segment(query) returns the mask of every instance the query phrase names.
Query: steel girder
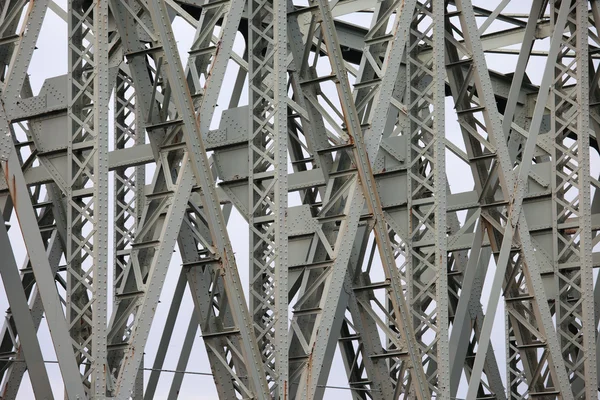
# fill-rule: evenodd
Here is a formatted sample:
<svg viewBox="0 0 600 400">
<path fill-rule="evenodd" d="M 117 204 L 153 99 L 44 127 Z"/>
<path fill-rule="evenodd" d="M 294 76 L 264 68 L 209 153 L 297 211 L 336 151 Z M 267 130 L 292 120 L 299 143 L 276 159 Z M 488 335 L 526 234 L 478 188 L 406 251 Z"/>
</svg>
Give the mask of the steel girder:
<svg viewBox="0 0 600 400">
<path fill-rule="evenodd" d="M 428 398 L 537 398 L 590 399 L 598 397 L 597 350 L 600 290 L 595 281 L 600 225 L 597 132 L 600 127 L 598 55 L 600 14 L 597 2 L 532 0 L 529 4 L 504 0 L 487 9 L 465 1 L 421 0 L 350 0 L 330 1 L 154 0 L 68 1 L 65 10 L 52 1 L 7 0 L 0 3 L 1 125 L 0 160 L 5 179 L 0 183 L 2 276 L 9 310 L 0 334 L 2 399 L 18 398 L 27 371 L 36 398 L 53 398 L 49 362 L 57 362 L 67 398 L 161 398 L 161 376 L 174 372 L 167 398 L 176 398 L 193 372 L 194 344 L 199 331 L 219 398 L 329 398 L 331 367 L 337 345 L 345 368 L 348 395 L 355 399 Z M 38 95 L 32 93 L 27 73 L 37 73 L 31 61 L 48 8 L 65 20 L 68 33 L 68 74 L 47 79 Z M 239 271 L 246 258 L 233 255 L 241 237 L 226 225 L 233 206 L 247 223 L 249 235 L 248 279 Z M 176 41 L 181 21 L 195 31 L 184 69 Z M 38 329 L 44 316 L 57 361 L 46 359 Z M 167 273 L 175 268 L 178 278 L 172 299 L 161 298 Z M 458 167 L 471 172 L 472 188 L 453 188 Z M 493 72 L 495 53 L 511 59 L 508 76 Z M 189 301 L 192 312 L 185 333 L 176 332 L 175 323 Z M 177 341 L 183 344 L 175 367 L 168 367 L 166 354 Z M 153 317 L 163 302 L 170 308 L 164 324 Z M 176 243 L 183 265 L 171 265 Z M 452 133 L 450 120 L 458 119 L 459 136 Z M 506 347 L 505 364 L 493 348 Z M 158 329 L 160 345 L 156 346 L 148 339 Z M 28 255 L 18 252 L 20 236 Z M 111 94 L 114 119 L 108 120 Z M 9 230 L 13 213 L 19 224 Z"/>
</svg>

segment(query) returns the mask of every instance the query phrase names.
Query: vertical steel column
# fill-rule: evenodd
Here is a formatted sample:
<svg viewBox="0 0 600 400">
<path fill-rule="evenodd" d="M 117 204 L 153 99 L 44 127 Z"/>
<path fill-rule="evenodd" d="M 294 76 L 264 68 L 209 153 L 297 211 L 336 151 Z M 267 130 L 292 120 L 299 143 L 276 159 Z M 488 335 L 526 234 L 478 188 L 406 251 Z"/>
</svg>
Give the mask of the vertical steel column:
<svg viewBox="0 0 600 400">
<path fill-rule="evenodd" d="M 593 268 L 591 256 L 594 245 L 591 234 L 591 215 L 589 133 L 589 79 L 588 4 L 584 1 L 572 2 L 567 23 L 570 32 L 560 37 L 560 52 L 556 60 L 549 59 L 547 63 L 554 63 L 555 73 L 552 88 L 552 131 L 554 146 L 552 175 L 553 211 L 554 263 L 555 275 L 558 282 L 558 292 L 556 304 L 556 325 L 562 352 L 570 381 L 583 383 L 572 387 L 574 398 L 596 398 L 598 393 L 596 366 L 594 301 L 593 296 Z M 558 13 L 557 2 L 551 8 L 555 17 Z M 576 57 L 570 55 L 574 50 Z"/>
<path fill-rule="evenodd" d="M 448 301 L 446 231 L 446 196 L 444 110 L 445 93 L 444 24 L 444 1 L 427 0 L 422 2 L 418 1 L 410 29 L 406 61 L 407 93 L 406 104 L 409 120 L 407 163 L 408 179 L 408 203 L 407 278 L 409 285 L 409 299 L 414 331 L 424 357 L 424 366 L 432 393 L 438 398 L 450 399 L 450 384 L 448 333 Z M 434 48 L 426 57 L 420 56 L 420 49 L 428 44 Z"/>
<path fill-rule="evenodd" d="M 114 221 L 113 254 L 113 299 L 116 300 L 118 291 L 118 284 L 122 279 L 128 264 L 131 260 L 131 251 L 138 225 L 144 205 L 145 171 L 145 166 L 125 166 L 117 168 L 114 172 L 113 209 Z M 136 92 L 131 78 L 122 70 L 118 70 L 116 78 L 114 105 L 114 149 L 124 149 L 144 143 L 145 139 L 142 119 L 136 109 Z M 143 370 L 139 370 L 138 375 L 138 381 L 141 382 L 134 391 L 134 400 L 143 399 Z"/>
<path fill-rule="evenodd" d="M 287 208 L 288 204 L 287 167 L 287 143 L 288 139 L 287 106 L 287 2 L 278 0 L 248 0 L 248 68 L 250 117 L 249 130 L 249 169 L 250 289 L 250 309 L 253 316 L 254 328 L 267 374 L 268 383 L 272 397 L 284 399 L 288 398 L 288 317 Z"/>
<path fill-rule="evenodd" d="M 114 219 L 114 252 L 113 259 L 114 265 L 113 292 L 115 297 L 118 291 L 118 285 L 131 257 L 131 247 L 133 243 L 144 204 L 145 166 L 137 166 L 131 167 L 125 166 L 117 168 L 114 172 L 114 207 L 113 211 Z M 114 149 L 123 149 L 142 144 L 145 140 L 144 135 L 143 122 L 136 110 L 136 92 L 131 78 L 124 71 L 118 70 L 116 80 L 116 87 L 114 101 L 115 108 L 114 119 Z"/>
<path fill-rule="evenodd" d="M 108 110 L 109 93 L 108 70 L 108 2 L 99 0 L 90 1 L 74 0 L 69 2 L 69 52 L 68 119 L 68 138 L 67 243 L 66 257 L 67 263 L 67 319 L 83 380 L 88 387 L 90 398 L 103 398 L 106 394 L 106 355 L 108 232 Z"/>
</svg>

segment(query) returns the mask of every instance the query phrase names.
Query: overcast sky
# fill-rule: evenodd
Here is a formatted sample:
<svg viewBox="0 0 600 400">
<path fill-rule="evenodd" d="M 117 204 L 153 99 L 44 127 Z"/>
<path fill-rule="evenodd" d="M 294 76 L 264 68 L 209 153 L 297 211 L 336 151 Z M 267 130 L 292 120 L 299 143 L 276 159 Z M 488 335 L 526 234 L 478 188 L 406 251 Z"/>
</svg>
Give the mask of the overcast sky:
<svg viewBox="0 0 600 400">
<path fill-rule="evenodd" d="M 34 93 L 38 92 L 45 79 L 67 73 L 67 24 L 52 11 L 48 10 L 29 72 Z M 173 256 L 146 350 L 145 367 L 151 367 L 169 305 L 180 268 L 181 260 L 177 249 Z M 229 221 L 229 230 L 242 280 L 247 287 L 248 278 L 248 245 L 247 224 L 235 209 Z M 186 288 L 185 299 L 175 329 L 175 334 L 168 352 L 164 369 L 175 369 L 183 338 L 192 309 L 191 297 Z M 216 399 L 217 395 L 212 378 L 208 376 L 186 375 L 180 394 L 180 399 Z M 447 152 L 448 179 L 453 193 L 473 190 L 473 182 L 469 168 L 451 153 Z M 492 341 L 501 373 L 505 371 L 504 320 L 503 305 L 501 301 L 500 309 L 496 315 L 495 333 Z M 195 30 L 179 18 L 174 25 L 174 30 L 184 64 Z M 463 150 L 464 146 L 451 99 L 446 100 L 446 136 Z M 211 372 L 202 340 L 197 338 L 188 367 L 188 371 Z M 494 56 L 488 56 L 488 65 L 498 72 L 509 73 L 513 71 L 517 56 Z M 348 387 L 347 381 L 339 352 L 336 352 L 328 385 Z M 15 217 L 11 221 L 13 227 L 9 232 L 19 266 L 26 255 Z M 220 113 L 227 102 L 236 70 L 231 68 L 226 77 L 217 115 L 212 124 L 213 128 L 218 126 Z M 45 360 L 56 360 L 44 319 L 38 335 L 42 344 Z M 63 390 L 57 365 L 48 363 L 47 367 L 53 384 L 55 399 L 63 398 Z M 536 57 L 530 64 L 528 70 L 530 81 L 538 83 L 545 60 Z M 166 398 L 168 392 L 172 374 L 164 373 L 159 385 L 156 399 Z M 529 12 L 530 1 L 515 0 L 507 7 L 506 12 Z M 350 392 L 346 390 L 327 389 L 325 399 L 351 399 Z M 371 16 L 363 14 L 344 17 L 344 20 L 360 25 L 369 26 Z M 22 384 L 19 399 L 34 398 L 27 378 Z M 598 177 L 599 167 L 597 155 L 593 152 L 592 160 L 593 176 Z M 499 2 L 479 0 L 474 3 L 492 9 Z M 5 296 L 0 293 L 0 309 L 8 307 Z M 146 178 L 149 184 L 152 177 L 152 167 L 148 167 Z M 490 26 L 488 33 L 504 26 L 500 23 Z M 540 48 L 546 48 L 548 40 L 539 43 Z M 243 48 L 238 42 L 235 49 L 241 53 Z M 57 3 L 66 10 L 66 0 Z M 112 271 L 112 258 L 109 258 L 109 271 Z M 243 104 L 247 104 L 246 93 L 242 97 Z M 484 294 L 482 301 L 487 306 L 487 299 Z M 108 204 L 112 214 L 112 199 Z M 492 266 L 487 274 L 493 274 L 494 270 Z M 110 143 L 111 149 L 113 144 L 111 136 Z M 109 184 L 112 192 L 112 179 Z M 484 293 L 489 290 L 486 285 Z"/>
</svg>

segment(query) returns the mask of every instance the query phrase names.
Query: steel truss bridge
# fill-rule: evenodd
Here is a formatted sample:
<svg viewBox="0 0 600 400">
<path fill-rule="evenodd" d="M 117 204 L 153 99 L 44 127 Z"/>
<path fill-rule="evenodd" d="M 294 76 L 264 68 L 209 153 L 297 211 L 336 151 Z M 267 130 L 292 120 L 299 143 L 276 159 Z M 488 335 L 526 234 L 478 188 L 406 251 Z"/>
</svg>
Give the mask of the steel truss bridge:
<svg viewBox="0 0 600 400">
<path fill-rule="evenodd" d="M 157 390 L 159 378 L 168 379 L 170 398 L 176 398 L 184 379 L 198 379 L 188 367 L 197 341 L 209 359 L 198 392 L 212 380 L 220 399 L 324 399 L 330 373 L 346 374 L 345 395 L 354 399 L 597 399 L 600 288 L 594 268 L 600 266 L 600 192 L 597 136 L 600 132 L 600 1 L 577 1 L 361 0 L 70 0 L 62 6 L 50 0 L 0 0 L 0 219 L 0 274 L 8 309 L 0 334 L 0 397 L 14 400 L 27 385 L 37 399 L 163 399 Z M 35 49 L 49 15 L 66 27 L 67 58 L 47 58 L 43 64 L 67 63 L 66 74 L 48 77 L 38 91 L 33 85 Z M 179 333 L 173 325 L 187 302 L 193 309 L 187 330 Z M 177 23 L 186 25 L 190 48 L 179 49 Z M 169 271 L 177 280 L 170 298 L 160 297 Z M 169 370 L 165 360 L 174 343 L 179 343 L 176 369 Z M 341 357 L 345 371 L 331 371 L 333 357 Z M 247 223 L 227 227 L 231 215 L 240 215 Z M 235 251 L 247 230 L 249 251 Z M 50 362 L 59 367 L 58 379 L 49 377 Z M 151 330 L 158 333 L 157 344 L 149 345 Z M 43 320 L 50 334 L 37 334 Z M 163 308 L 167 318 L 153 318 Z"/>
</svg>

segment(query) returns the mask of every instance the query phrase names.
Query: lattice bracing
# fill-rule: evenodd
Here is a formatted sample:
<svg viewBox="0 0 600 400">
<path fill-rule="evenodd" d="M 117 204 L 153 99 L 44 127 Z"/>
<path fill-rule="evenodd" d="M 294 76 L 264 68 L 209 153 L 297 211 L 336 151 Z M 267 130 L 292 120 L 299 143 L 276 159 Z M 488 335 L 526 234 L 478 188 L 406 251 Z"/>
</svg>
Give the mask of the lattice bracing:
<svg viewBox="0 0 600 400">
<path fill-rule="evenodd" d="M 0 301 L 8 309 L 0 332 L 0 391 L 2 399 L 167 399 L 200 397 L 228 399 L 594 399 L 598 397 L 599 250 L 600 226 L 600 113 L 600 7 L 597 1 L 571 0 L 307 0 L 0 0 L 0 275 L 4 288 Z"/>
<path fill-rule="evenodd" d="M 289 393 L 288 374 L 288 288 L 287 260 L 288 256 L 287 220 L 286 211 L 288 194 L 287 185 L 287 62 L 287 25 L 285 20 L 287 5 L 284 1 L 260 1 L 248 2 L 248 51 L 249 109 L 250 117 L 248 149 L 249 217 L 248 221 L 250 232 L 250 271 L 249 275 L 250 299 L 249 306 L 252 313 L 256 336 L 267 375 L 271 392 L 274 397 L 285 398 Z"/>
</svg>

